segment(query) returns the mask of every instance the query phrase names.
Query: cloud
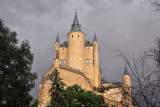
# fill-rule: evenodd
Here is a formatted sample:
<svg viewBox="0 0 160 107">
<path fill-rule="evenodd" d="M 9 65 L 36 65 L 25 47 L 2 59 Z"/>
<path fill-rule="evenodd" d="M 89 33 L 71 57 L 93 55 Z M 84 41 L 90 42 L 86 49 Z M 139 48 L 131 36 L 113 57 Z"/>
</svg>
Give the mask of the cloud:
<svg viewBox="0 0 160 107">
<path fill-rule="evenodd" d="M 6 25 L 10 28 L 18 33 L 18 39 L 21 41 L 28 38 L 31 45 L 31 49 L 34 54 L 34 60 L 32 72 L 38 72 L 38 78 L 36 81 L 36 87 L 30 92 L 36 99 L 38 96 L 38 87 L 41 81 L 42 76 L 53 63 L 54 61 L 54 43 L 56 39 L 57 34 L 59 31 L 60 39 L 61 43 L 67 40 L 67 33 L 70 31 L 74 16 L 75 9 L 79 10 L 78 11 L 78 15 L 79 21 L 81 25 L 82 30 L 86 35 L 86 40 L 92 41 L 94 33 L 97 32 L 97 36 L 99 43 L 100 65 L 102 72 L 102 76 L 106 78 L 109 81 L 121 81 L 123 73 L 124 67 L 124 63 L 120 58 L 116 57 L 114 52 L 116 49 L 120 49 L 124 51 L 124 52 L 128 51 L 131 55 L 135 53 L 139 50 L 149 47 L 151 42 L 157 37 L 158 37 L 160 33 L 159 28 L 160 21 L 158 20 L 159 16 L 154 14 L 150 15 L 153 9 L 146 5 L 140 8 L 142 1 L 138 0 L 100 0 L 102 1 L 94 0 L 56 0 L 0 0 L 0 17 L 4 20 Z"/>
</svg>

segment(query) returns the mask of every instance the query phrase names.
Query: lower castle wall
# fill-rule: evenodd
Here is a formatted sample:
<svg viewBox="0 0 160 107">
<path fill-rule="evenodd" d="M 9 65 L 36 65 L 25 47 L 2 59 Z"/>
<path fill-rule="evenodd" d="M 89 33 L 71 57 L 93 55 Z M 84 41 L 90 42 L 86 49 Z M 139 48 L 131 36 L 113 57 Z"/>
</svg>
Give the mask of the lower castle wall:
<svg viewBox="0 0 160 107">
<path fill-rule="evenodd" d="M 38 98 L 39 102 L 38 107 L 46 107 L 50 102 L 50 96 L 49 91 L 51 87 L 51 81 L 49 80 L 47 81 L 46 81 L 42 84 L 39 85 L 39 100 Z"/>
<path fill-rule="evenodd" d="M 64 80 L 62 80 L 67 86 L 71 86 L 75 84 L 76 84 L 80 85 L 82 89 L 89 91 L 93 90 L 92 89 L 89 84 L 82 75 L 77 74 L 72 72 L 61 69 L 59 69 L 60 75 L 60 77 Z M 49 91 L 51 87 L 51 81 L 49 80 L 45 81 L 44 80 L 43 84 L 40 84 L 39 87 L 39 103 L 38 107 L 46 107 L 50 102 L 50 96 Z"/>
</svg>

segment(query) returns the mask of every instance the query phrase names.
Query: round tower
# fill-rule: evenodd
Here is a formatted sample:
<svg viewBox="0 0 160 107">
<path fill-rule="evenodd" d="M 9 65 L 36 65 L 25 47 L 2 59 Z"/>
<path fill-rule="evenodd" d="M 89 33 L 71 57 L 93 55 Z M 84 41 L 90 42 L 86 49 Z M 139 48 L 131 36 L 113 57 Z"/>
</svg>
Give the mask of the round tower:
<svg viewBox="0 0 160 107">
<path fill-rule="evenodd" d="M 81 25 L 79 25 L 77 14 L 76 12 L 73 23 L 71 27 L 71 31 L 68 34 L 68 66 L 78 69 L 82 70 L 83 72 L 84 68 L 84 65 L 85 61 L 84 63 L 85 59 L 84 60 L 85 52 L 85 35 L 82 31 L 81 33 Z"/>
<path fill-rule="evenodd" d="M 59 39 L 59 35 L 57 33 L 57 37 L 55 43 L 55 51 L 54 51 L 55 53 L 54 56 L 55 54 L 54 58 L 56 58 L 57 53 L 59 50 L 60 43 Z"/>
<path fill-rule="evenodd" d="M 130 76 L 128 72 L 126 65 L 125 68 L 123 78 L 123 84 L 129 87 L 130 88 L 131 87 L 131 83 Z"/>
<path fill-rule="evenodd" d="M 59 59 L 60 61 L 59 56 L 59 51 L 57 51 L 57 52 L 54 63 L 54 67 L 58 69 L 57 70 L 59 69 Z"/>
<path fill-rule="evenodd" d="M 132 103 L 131 90 L 131 83 L 130 76 L 128 72 L 126 65 L 125 68 L 123 78 L 123 86 L 122 84 L 123 89 L 122 87 L 123 91 L 122 89 L 123 95 L 123 101 L 124 105 L 128 105 L 130 107 L 131 106 L 132 107 Z"/>
<path fill-rule="evenodd" d="M 125 87 L 122 87 L 126 90 L 125 91 L 129 92 L 127 91 L 131 92 L 131 81 L 129 73 L 126 66 L 125 66 L 123 78 L 123 86 Z"/>
<path fill-rule="evenodd" d="M 100 85 L 101 81 L 100 80 L 101 77 L 100 76 L 99 63 L 99 55 L 98 42 L 96 35 L 96 33 L 95 33 L 93 41 L 93 56 L 94 64 L 93 62 L 94 66 L 94 83 L 95 87 L 101 86 Z"/>
</svg>

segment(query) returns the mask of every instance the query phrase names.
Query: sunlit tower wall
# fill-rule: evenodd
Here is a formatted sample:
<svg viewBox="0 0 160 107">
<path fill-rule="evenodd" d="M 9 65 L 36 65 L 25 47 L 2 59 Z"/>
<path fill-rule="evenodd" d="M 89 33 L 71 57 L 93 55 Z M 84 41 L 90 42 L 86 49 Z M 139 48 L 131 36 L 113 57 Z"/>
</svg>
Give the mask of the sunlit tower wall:
<svg viewBox="0 0 160 107">
<path fill-rule="evenodd" d="M 99 51 L 97 38 L 95 33 L 93 43 L 93 54 L 94 64 L 93 62 L 94 68 L 94 78 L 95 82 L 94 83 L 95 87 L 101 86 L 100 85 L 100 76 L 99 63 Z"/>
<path fill-rule="evenodd" d="M 83 71 L 84 71 L 85 55 L 85 35 L 82 31 L 81 33 L 81 29 L 80 26 L 82 25 L 79 25 L 77 14 L 75 14 L 75 17 L 73 23 L 71 27 L 71 32 L 68 33 L 68 66 L 71 67 L 82 70 Z"/>
</svg>

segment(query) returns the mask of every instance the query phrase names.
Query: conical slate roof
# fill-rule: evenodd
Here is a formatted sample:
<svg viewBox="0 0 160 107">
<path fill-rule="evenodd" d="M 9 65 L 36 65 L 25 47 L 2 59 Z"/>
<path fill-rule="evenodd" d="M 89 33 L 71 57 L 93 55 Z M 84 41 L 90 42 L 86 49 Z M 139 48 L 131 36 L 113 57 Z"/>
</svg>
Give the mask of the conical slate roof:
<svg viewBox="0 0 160 107">
<path fill-rule="evenodd" d="M 77 12 L 75 12 L 75 15 L 72 26 L 71 27 L 71 31 L 81 31 L 81 27 L 80 29 L 81 25 L 79 25 L 78 17 L 77 16 Z"/>
<path fill-rule="evenodd" d="M 59 35 L 57 34 L 56 42 L 59 42 Z"/>
<path fill-rule="evenodd" d="M 124 75 L 129 75 L 129 73 L 126 65 L 125 64 Z"/>
<path fill-rule="evenodd" d="M 95 32 L 93 41 L 97 41 L 97 37 Z"/>
</svg>

